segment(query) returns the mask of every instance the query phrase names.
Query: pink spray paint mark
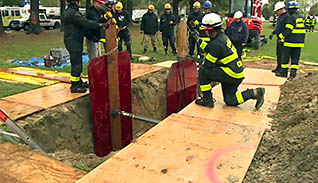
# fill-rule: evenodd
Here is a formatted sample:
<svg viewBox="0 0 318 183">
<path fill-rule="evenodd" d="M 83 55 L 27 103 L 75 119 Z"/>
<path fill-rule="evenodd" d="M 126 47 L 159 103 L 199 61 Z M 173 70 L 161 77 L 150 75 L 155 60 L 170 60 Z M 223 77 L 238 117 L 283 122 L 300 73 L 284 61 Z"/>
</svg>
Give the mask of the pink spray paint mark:
<svg viewBox="0 0 318 183">
<path fill-rule="evenodd" d="M 230 152 L 239 150 L 243 151 L 247 151 L 256 148 L 257 146 L 253 144 L 254 145 L 250 145 L 242 146 L 238 144 L 234 145 L 231 145 L 213 153 L 212 157 L 208 164 L 207 169 L 207 175 L 209 179 L 212 183 L 219 183 L 221 182 L 217 175 L 215 171 L 216 164 L 218 159 L 223 155 Z"/>
</svg>

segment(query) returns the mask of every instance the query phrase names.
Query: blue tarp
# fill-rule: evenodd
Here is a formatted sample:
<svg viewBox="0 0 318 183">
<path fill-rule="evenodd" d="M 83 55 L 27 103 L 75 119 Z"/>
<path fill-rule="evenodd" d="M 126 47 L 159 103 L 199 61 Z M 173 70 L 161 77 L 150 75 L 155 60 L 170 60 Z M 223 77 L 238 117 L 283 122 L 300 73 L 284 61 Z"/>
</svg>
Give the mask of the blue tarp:
<svg viewBox="0 0 318 183">
<path fill-rule="evenodd" d="M 40 67 L 44 68 L 45 66 L 44 60 L 45 59 L 41 58 L 34 57 L 28 60 L 16 60 L 11 63 L 17 65 L 22 66 L 29 66 Z M 58 66 L 53 67 L 59 69 L 60 69 L 71 65 L 69 61 L 66 61 L 68 62 L 62 64 Z M 89 62 L 89 58 L 87 54 L 83 54 L 82 58 L 84 64 L 85 63 Z M 65 60 L 69 60 L 69 58 L 64 58 Z"/>
</svg>

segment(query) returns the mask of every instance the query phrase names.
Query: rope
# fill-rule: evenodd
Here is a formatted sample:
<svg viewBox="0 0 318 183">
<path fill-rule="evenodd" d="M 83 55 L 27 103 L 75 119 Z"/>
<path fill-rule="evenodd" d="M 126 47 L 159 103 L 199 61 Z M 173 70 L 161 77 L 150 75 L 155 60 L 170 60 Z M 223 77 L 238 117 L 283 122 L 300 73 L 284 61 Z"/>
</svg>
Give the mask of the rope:
<svg viewBox="0 0 318 183">
<path fill-rule="evenodd" d="M 106 53 L 105 52 L 105 56 L 109 56 L 110 55 L 118 49 L 117 45 L 116 47 Z"/>
</svg>

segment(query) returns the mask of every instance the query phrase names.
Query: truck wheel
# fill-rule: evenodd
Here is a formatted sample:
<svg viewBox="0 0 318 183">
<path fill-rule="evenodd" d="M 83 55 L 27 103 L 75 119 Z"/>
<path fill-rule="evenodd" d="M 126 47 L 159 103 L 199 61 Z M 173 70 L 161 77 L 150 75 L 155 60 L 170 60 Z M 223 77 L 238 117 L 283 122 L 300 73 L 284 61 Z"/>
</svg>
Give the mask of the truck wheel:
<svg viewBox="0 0 318 183">
<path fill-rule="evenodd" d="M 24 24 L 23 27 L 24 31 L 29 31 L 30 29 L 30 25 L 28 24 Z"/>
<path fill-rule="evenodd" d="M 59 29 L 60 27 L 60 25 L 57 21 L 54 25 L 53 29 Z"/>
<path fill-rule="evenodd" d="M 15 30 L 18 31 L 18 28 L 15 27 L 13 22 L 10 22 L 9 26 L 11 30 Z"/>
<path fill-rule="evenodd" d="M 251 39 L 252 48 L 253 48 L 257 50 L 260 48 L 261 44 L 260 35 L 259 31 L 255 31 Z"/>
</svg>

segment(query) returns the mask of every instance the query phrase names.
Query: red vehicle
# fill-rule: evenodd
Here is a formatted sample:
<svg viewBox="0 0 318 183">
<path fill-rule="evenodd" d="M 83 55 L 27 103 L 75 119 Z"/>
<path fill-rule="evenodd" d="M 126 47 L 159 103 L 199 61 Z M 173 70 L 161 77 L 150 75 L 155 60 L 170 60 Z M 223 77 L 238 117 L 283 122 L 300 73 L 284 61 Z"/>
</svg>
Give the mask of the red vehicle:
<svg viewBox="0 0 318 183">
<path fill-rule="evenodd" d="M 261 20 L 262 2 L 259 0 L 231 0 L 230 2 L 230 6 L 229 13 L 226 24 L 226 27 L 229 27 L 231 23 L 234 19 L 233 17 L 235 12 L 238 11 L 242 11 L 244 16 L 242 19 L 247 25 L 249 30 L 249 35 L 248 42 L 253 48 L 258 49 L 263 44 L 267 43 L 267 39 L 266 38 L 263 34 L 263 21 Z"/>
</svg>

